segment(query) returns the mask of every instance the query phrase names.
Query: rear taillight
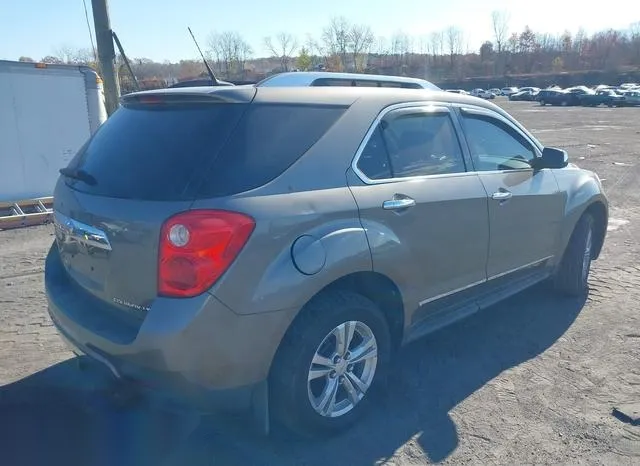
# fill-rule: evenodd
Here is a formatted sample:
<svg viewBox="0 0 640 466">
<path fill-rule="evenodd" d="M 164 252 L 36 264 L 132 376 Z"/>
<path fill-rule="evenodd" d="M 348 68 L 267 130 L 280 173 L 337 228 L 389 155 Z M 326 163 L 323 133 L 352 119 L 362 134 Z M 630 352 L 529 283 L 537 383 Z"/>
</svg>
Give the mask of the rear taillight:
<svg viewBox="0 0 640 466">
<path fill-rule="evenodd" d="M 167 220 L 162 226 L 159 249 L 158 294 L 162 296 L 175 297 L 191 297 L 201 294 L 211 287 L 228 268 L 245 244 L 253 231 L 256 222 L 250 217 L 241 213 L 217 210 L 194 210 L 175 215 Z"/>
</svg>

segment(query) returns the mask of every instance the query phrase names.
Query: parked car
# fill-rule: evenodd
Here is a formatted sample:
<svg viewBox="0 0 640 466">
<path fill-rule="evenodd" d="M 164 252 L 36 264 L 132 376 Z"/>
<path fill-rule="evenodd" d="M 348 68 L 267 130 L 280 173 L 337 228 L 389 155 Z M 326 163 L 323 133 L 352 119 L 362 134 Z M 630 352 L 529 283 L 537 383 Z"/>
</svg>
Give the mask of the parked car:
<svg viewBox="0 0 640 466">
<path fill-rule="evenodd" d="M 566 91 L 579 95 L 590 94 L 594 94 L 595 92 L 594 90 L 586 86 L 579 85 L 581 86 L 577 86 L 566 88 Z"/>
<path fill-rule="evenodd" d="M 581 296 L 586 291 L 591 262 L 599 257 L 607 229 L 608 203 L 597 175 L 569 163 L 566 151 L 544 146 L 512 117 L 492 102 L 445 92 L 393 88 L 222 86 L 153 90 L 125 95 L 119 108 L 64 168 L 55 188 L 55 237 L 45 263 L 45 286 L 49 312 L 58 332 L 76 351 L 105 365 L 125 382 L 210 409 L 251 408 L 265 429 L 271 418 L 304 435 L 320 435 L 345 429 L 374 407 L 398 347 L 545 280 L 562 293 Z"/>
<path fill-rule="evenodd" d="M 543 106 L 548 105 L 559 106 L 578 105 L 580 104 L 579 95 L 562 89 L 558 90 L 543 89 L 537 94 L 536 99 Z"/>
<path fill-rule="evenodd" d="M 509 100 L 512 101 L 535 101 L 537 97 L 538 92 L 537 92 L 530 90 L 522 90 L 518 92 L 510 95 L 509 96 Z"/>
<path fill-rule="evenodd" d="M 490 92 L 497 96 L 502 96 L 503 94 L 501 89 L 497 88 L 492 88 L 488 90 Z"/>
<path fill-rule="evenodd" d="M 608 89 L 615 90 L 615 87 L 613 86 L 602 84 L 601 84 L 594 87 L 592 88 L 596 91 L 605 90 L 610 90 Z"/>
<path fill-rule="evenodd" d="M 496 95 L 487 90 L 485 90 L 481 88 L 476 88 L 471 91 L 471 95 L 477 97 L 490 100 L 495 99 Z"/>
<path fill-rule="evenodd" d="M 623 95 L 617 93 L 611 89 L 601 89 L 592 94 L 585 94 L 580 97 L 581 105 L 595 107 L 601 105 L 606 105 L 610 107 L 619 107 L 624 105 L 625 99 Z"/>
<path fill-rule="evenodd" d="M 640 91 L 627 91 L 623 96 L 623 102 L 625 106 L 636 106 L 640 105 Z"/>
<path fill-rule="evenodd" d="M 510 95 L 519 91 L 520 90 L 516 87 L 505 87 L 501 89 L 503 95 L 508 97 Z"/>
</svg>

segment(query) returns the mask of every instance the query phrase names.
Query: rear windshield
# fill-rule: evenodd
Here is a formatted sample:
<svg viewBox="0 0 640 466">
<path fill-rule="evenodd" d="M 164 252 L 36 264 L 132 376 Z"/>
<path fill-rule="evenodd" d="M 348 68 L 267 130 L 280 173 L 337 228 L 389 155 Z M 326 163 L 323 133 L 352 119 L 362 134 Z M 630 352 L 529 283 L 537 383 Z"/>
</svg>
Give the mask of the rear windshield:
<svg viewBox="0 0 640 466">
<path fill-rule="evenodd" d="M 177 106 L 173 105 L 150 105 L 120 108 L 102 125 L 85 147 L 71 163 L 70 167 L 82 169 L 97 180 L 93 186 L 70 178 L 65 180 L 76 189 L 93 194 L 121 198 L 147 200 L 182 200 L 189 197 L 186 189 L 196 169 L 203 166 L 212 155 L 219 152 L 248 104 L 210 104 Z"/>
<path fill-rule="evenodd" d="M 71 162 L 69 167 L 81 169 L 96 180 L 92 184 L 66 177 L 66 182 L 78 190 L 102 196 L 144 200 L 185 200 L 234 194 L 260 186 L 278 176 L 308 150 L 344 112 L 344 107 L 290 105 L 221 103 L 194 105 L 145 105 L 121 108 L 110 117 Z"/>
</svg>

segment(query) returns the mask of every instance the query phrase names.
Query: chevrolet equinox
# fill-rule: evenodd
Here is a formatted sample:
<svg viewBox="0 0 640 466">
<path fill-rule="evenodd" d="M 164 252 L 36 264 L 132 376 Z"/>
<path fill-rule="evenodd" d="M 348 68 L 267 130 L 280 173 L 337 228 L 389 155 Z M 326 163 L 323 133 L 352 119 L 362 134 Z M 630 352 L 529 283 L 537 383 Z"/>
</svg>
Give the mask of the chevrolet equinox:
<svg viewBox="0 0 640 466">
<path fill-rule="evenodd" d="M 60 334 L 78 352 L 107 366 L 119 379 L 208 408 L 252 408 L 268 426 L 269 418 L 302 435 L 331 434 L 350 426 L 373 406 L 397 347 L 545 280 L 561 293 L 584 294 L 591 264 L 601 251 L 607 228 L 608 204 L 598 175 L 569 163 L 566 151 L 544 146 L 503 109 L 482 99 L 434 90 L 354 87 L 238 87 L 162 89 L 126 95 L 121 106 L 84 145 L 61 174 L 54 192 L 55 239 L 46 259 L 45 283 L 49 312 Z"/>
</svg>

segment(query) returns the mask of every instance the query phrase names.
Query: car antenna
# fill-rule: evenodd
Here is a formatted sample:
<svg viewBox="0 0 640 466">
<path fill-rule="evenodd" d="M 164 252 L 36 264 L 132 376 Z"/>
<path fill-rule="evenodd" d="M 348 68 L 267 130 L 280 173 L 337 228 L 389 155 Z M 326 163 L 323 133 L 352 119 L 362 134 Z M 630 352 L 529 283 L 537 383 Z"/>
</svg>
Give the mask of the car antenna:
<svg viewBox="0 0 640 466">
<path fill-rule="evenodd" d="M 210 77 L 212 81 L 212 85 L 215 86 L 219 85 L 219 83 L 212 70 L 204 56 L 196 40 L 194 35 L 191 30 L 188 26 L 188 30 L 203 60 L 205 66 Z"/>
</svg>

